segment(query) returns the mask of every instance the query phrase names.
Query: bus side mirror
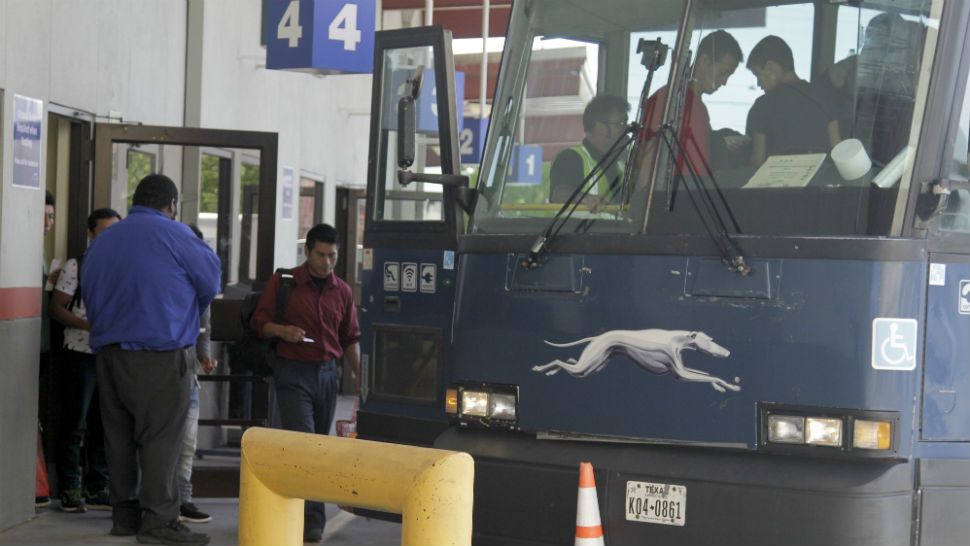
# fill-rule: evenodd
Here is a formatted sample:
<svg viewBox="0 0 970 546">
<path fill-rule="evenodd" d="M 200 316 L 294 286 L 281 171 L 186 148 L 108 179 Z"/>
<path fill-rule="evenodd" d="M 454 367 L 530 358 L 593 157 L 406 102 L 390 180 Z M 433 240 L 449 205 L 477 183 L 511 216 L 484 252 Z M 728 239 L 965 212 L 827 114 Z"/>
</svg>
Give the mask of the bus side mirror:
<svg viewBox="0 0 970 546">
<path fill-rule="evenodd" d="M 409 92 L 398 101 L 398 120 L 397 161 L 399 169 L 397 178 L 400 185 L 405 187 L 414 182 L 424 182 L 438 184 L 455 188 L 455 200 L 461 209 L 467 214 L 471 214 L 477 202 L 477 190 L 469 187 L 470 182 L 468 177 L 460 174 L 443 174 L 413 173 L 407 169 L 414 164 L 416 143 L 416 111 L 415 102 L 420 92 L 421 75 L 420 71 L 415 78 L 408 80 Z"/>
<path fill-rule="evenodd" d="M 410 96 L 405 96 L 400 99 L 398 105 L 398 125 L 399 131 L 397 145 L 397 151 L 398 165 L 400 169 L 407 169 L 414 163 L 415 153 L 416 115 L 415 102 L 414 98 Z"/>
<path fill-rule="evenodd" d="M 423 76 L 423 70 L 417 70 L 413 76 L 408 78 L 405 85 L 407 93 L 398 101 L 398 134 L 397 149 L 398 165 L 400 169 L 408 169 L 413 163 L 415 158 L 416 136 L 416 102 L 420 93 Z"/>
</svg>

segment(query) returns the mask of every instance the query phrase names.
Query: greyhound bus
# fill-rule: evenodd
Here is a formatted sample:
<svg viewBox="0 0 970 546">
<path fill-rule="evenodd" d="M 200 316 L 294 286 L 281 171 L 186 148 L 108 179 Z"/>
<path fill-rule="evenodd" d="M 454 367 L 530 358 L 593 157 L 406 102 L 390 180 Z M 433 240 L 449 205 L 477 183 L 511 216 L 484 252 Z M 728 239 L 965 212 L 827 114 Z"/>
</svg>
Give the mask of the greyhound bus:
<svg viewBox="0 0 970 546">
<path fill-rule="evenodd" d="M 481 122 L 468 115 L 478 103 L 457 95 L 451 34 L 437 27 L 379 32 L 376 45 L 361 313 L 364 390 L 357 426 L 361 438 L 465 451 L 475 458 L 474 544 L 480 545 L 565 544 L 573 542 L 578 462 L 593 462 L 605 537 L 610 544 L 880 546 L 967 544 L 970 531 L 970 189 L 967 156 L 970 1 L 943 0 L 514 0 L 487 114 L 488 128 L 479 164 L 461 166 L 460 152 Z M 582 172 L 583 182 L 565 195 L 554 195 L 556 158 L 597 138 L 609 123 L 618 128 Z M 781 81 L 803 95 L 768 119 L 773 129 L 753 132 L 754 106 L 775 98 Z M 807 131 L 816 114 L 839 132 L 823 149 L 772 146 Z M 779 37 L 791 51 L 791 62 L 761 61 L 748 68 L 749 53 L 767 36 Z M 629 106 L 583 121 L 586 104 L 602 94 L 620 98 Z M 690 158 L 688 132 L 706 139 L 705 153 Z M 704 39 L 720 30 L 733 39 L 705 50 Z M 597 175 L 619 171 L 617 182 L 604 194 Z M 756 162 L 752 149 L 760 141 L 770 152 Z"/>
</svg>

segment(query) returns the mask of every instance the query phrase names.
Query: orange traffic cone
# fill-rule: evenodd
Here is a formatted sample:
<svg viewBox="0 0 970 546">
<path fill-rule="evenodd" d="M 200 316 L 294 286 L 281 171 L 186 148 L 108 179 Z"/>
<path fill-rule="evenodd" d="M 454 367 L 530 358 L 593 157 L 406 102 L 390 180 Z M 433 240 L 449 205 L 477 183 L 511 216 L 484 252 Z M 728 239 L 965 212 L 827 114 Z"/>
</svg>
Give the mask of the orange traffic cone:
<svg viewBox="0 0 970 546">
<path fill-rule="evenodd" d="M 581 462 L 580 466 L 577 508 L 577 517 L 575 546 L 605 546 L 599 510 L 592 464 L 588 462 Z"/>
</svg>

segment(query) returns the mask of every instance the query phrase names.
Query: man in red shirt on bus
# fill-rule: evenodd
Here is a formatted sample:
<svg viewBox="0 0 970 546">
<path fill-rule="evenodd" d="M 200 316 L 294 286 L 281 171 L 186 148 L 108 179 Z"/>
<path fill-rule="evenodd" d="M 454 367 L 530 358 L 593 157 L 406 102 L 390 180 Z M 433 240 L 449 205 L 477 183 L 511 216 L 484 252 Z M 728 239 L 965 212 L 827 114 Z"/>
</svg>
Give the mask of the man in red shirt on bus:
<svg viewBox="0 0 970 546">
<path fill-rule="evenodd" d="M 678 136 L 686 158 L 676 148 L 678 173 L 687 174 L 684 160 L 688 158 L 698 174 L 705 173 L 705 165 L 710 165 L 712 128 L 708 111 L 701 99 L 701 95 L 713 93 L 726 84 L 727 80 L 735 71 L 743 59 L 741 48 L 733 36 L 724 30 L 716 30 L 703 38 L 698 45 L 690 79 L 686 87 Z M 666 85 L 652 95 L 644 106 L 642 123 L 644 140 L 650 140 L 657 136 L 667 97 Z M 675 96 L 674 107 L 678 103 Z"/>
<path fill-rule="evenodd" d="M 360 332 L 352 290 L 347 283 L 337 277 L 333 271 L 338 258 L 337 231 L 330 225 L 318 224 L 307 232 L 305 248 L 306 262 L 293 270 L 293 285 L 281 323 L 274 322 L 277 294 L 282 280 L 279 272 L 268 282 L 250 322 L 251 329 L 264 338 L 277 337 L 274 379 L 281 422 L 283 429 L 328 435 L 334 417 L 339 381 L 336 360 L 345 355 L 355 373 L 355 387 L 358 395 L 360 390 Z M 326 522 L 323 503 L 306 501 L 305 506 L 304 540 L 310 542 L 320 542 Z"/>
</svg>

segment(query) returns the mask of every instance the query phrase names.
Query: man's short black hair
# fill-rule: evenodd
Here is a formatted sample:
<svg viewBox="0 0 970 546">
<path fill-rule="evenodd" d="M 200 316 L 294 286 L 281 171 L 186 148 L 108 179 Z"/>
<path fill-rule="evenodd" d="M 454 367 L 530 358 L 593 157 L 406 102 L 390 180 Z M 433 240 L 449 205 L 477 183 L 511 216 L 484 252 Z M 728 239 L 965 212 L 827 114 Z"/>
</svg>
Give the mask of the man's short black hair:
<svg viewBox="0 0 970 546">
<path fill-rule="evenodd" d="M 338 232 L 334 227 L 324 223 L 313 226 L 307 233 L 305 243 L 305 249 L 312 250 L 317 242 L 336 245 L 338 243 Z"/>
<path fill-rule="evenodd" d="M 720 28 L 706 36 L 700 41 L 694 61 L 702 55 L 706 55 L 711 62 L 716 62 L 722 59 L 726 54 L 736 58 L 739 63 L 743 60 L 743 54 L 739 44 L 731 34 Z"/>
<path fill-rule="evenodd" d="M 48 190 L 45 190 L 45 206 L 55 206 L 55 198 L 53 194 Z"/>
<path fill-rule="evenodd" d="M 87 218 L 87 224 L 88 230 L 93 232 L 97 225 L 99 220 L 113 218 L 122 219 L 121 215 L 116 211 L 110 208 L 101 208 L 93 211 Z"/>
<path fill-rule="evenodd" d="M 159 210 L 163 209 L 169 205 L 178 198 L 178 189 L 174 182 L 168 177 L 162 174 L 150 174 L 142 179 L 138 184 L 134 193 L 133 200 L 133 206 L 143 206 Z"/>
<path fill-rule="evenodd" d="M 763 68 L 768 61 L 772 61 L 779 65 L 782 69 L 789 71 L 794 71 L 794 63 L 792 50 L 782 38 L 773 35 L 769 35 L 757 43 L 750 53 L 747 64 L 748 68 L 753 67 Z"/>
<path fill-rule="evenodd" d="M 583 114 L 583 127 L 586 132 L 591 132 L 595 126 L 596 122 L 602 121 L 607 123 L 610 115 L 614 113 L 620 113 L 626 116 L 629 110 L 629 105 L 627 101 L 620 97 L 612 95 L 598 95 L 591 100 L 587 105 Z"/>
</svg>

